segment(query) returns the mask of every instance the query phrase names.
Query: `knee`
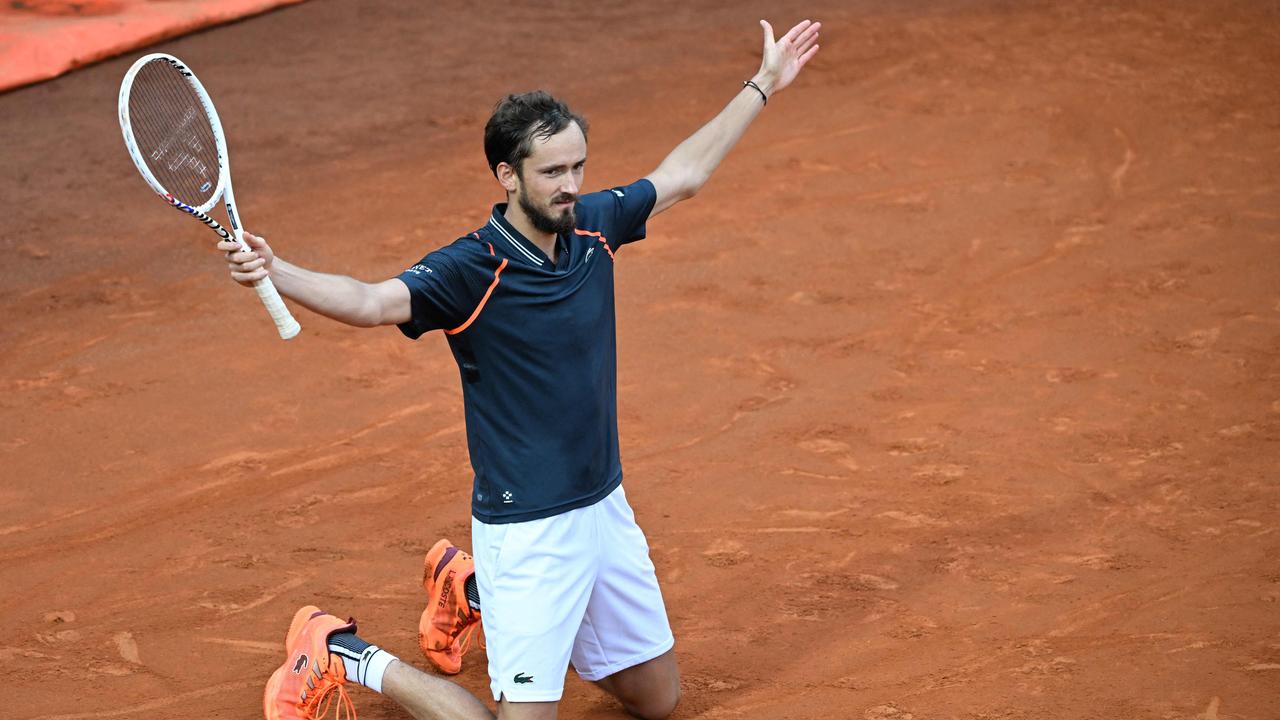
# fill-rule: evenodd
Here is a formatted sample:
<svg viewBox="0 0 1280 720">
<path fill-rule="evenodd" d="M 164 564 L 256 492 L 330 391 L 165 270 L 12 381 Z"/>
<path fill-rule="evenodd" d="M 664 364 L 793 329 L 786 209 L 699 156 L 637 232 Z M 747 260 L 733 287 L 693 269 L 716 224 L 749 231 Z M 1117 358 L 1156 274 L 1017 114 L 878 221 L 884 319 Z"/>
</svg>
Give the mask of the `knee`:
<svg viewBox="0 0 1280 720">
<path fill-rule="evenodd" d="M 666 720 L 674 711 L 681 697 L 680 683 L 676 682 L 655 693 L 650 693 L 643 697 L 626 697 L 621 699 L 625 709 L 628 713 L 639 720 Z"/>
</svg>

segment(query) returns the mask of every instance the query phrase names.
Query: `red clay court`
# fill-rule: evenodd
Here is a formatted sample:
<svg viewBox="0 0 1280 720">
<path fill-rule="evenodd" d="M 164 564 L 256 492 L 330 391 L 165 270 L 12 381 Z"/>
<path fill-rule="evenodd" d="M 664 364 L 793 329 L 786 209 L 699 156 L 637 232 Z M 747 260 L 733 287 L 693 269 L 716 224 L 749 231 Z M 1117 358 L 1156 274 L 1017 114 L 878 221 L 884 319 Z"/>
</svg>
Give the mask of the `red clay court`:
<svg viewBox="0 0 1280 720">
<path fill-rule="evenodd" d="M 292 261 L 369 280 L 390 278 L 432 249 L 481 225 L 499 192 L 484 162 L 480 128 L 499 95 L 541 86 L 565 97 L 593 123 L 587 185 L 594 190 L 635 180 L 723 106 L 757 67 L 760 16 L 783 28 L 807 16 L 823 21 L 822 53 L 765 111 L 701 196 L 650 223 L 650 238 L 618 253 L 621 438 L 628 490 L 663 581 L 685 679 L 679 718 L 1275 720 L 1280 708 L 1280 10 L 1275 2 L 745 2 L 361 3 L 315 0 L 154 46 L 187 60 L 216 99 L 227 133 L 244 222 Z M 0 243 L 5 259 L 0 330 L 0 658 L 9 715 L 21 719 L 260 718 L 260 696 L 294 609 L 308 602 L 359 620 L 363 634 L 416 664 L 421 555 L 441 535 L 468 547 L 468 466 L 456 367 L 438 334 L 410 344 L 394 328 L 356 331 L 299 310 L 303 335 L 282 343 L 253 293 L 230 282 L 210 233 L 153 198 L 125 154 L 114 110 L 121 75 L 140 51 L 0 96 Z M 570 676 L 562 718 L 622 718 L 612 700 Z M 361 719 L 401 717 L 387 700 L 353 688 Z M 487 686 L 482 652 L 458 676 L 474 692 Z"/>
</svg>

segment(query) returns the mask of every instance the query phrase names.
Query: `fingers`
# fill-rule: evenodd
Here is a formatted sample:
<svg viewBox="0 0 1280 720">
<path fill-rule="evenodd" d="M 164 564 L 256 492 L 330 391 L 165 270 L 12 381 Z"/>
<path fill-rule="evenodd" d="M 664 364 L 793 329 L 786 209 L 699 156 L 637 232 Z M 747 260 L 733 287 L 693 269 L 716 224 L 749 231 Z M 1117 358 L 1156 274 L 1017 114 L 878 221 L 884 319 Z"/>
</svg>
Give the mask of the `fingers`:
<svg viewBox="0 0 1280 720">
<path fill-rule="evenodd" d="M 813 24 L 811 21 L 806 19 L 802 21 L 788 31 L 781 40 L 785 43 L 793 42 L 798 36 Z"/>
<path fill-rule="evenodd" d="M 271 259 L 271 253 L 265 239 L 244 231 L 242 235 L 245 246 L 234 240 L 222 240 L 217 245 L 217 249 L 225 254 L 231 278 L 241 285 L 252 286 L 269 275 L 267 267 Z"/>
<path fill-rule="evenodd" d="M 778 40 L 774 42 L 772 27 L 764 20 L 759 21 L 765 30 L 765 45 L 767 54 L 771 45 L 775 45 L 787 56 L 799 58 L 802 64 L 813 56 L 813 51 L 817 46 L 821 23 L 805 19 L 797 24 Z"/>
<path fill-rule="evenodd" d="M 800 56 L 798 63 L 798 67 L 803 67 L 817 52 L 820 46 L 815 44 Z"/>
<path fill-rule="evenodd" d="M 249 272 L 242 272 L 232 271 L 231 278 L 242 285 L 250 286 L 267 277 L 269 272 L 262 268 Z"/>
<path fill-rule="evenodd" d="M 255 253 L 249 252 L 238 252 L 236 253 L 228 253 L 228 267 L 233 272 L 249 272 L 265 266 L 267 261 Z"/>
<path fill-rule="evenodd" d="M 267 260 L 254 250 L 244 250 L 240 244 L 231 240 L 222 240 L 217 245 L 217 249 L 224 253 L 232 279 L 243 285 L 251 285 L 267 276 L 268 272 L 265 268 Z M 265 244 L 260 239 L 245 233 L 244 238 L 251 246 L 256 245 L 260 248 Z M 256 242 L 250 241 L 251 236 Z"/>
<path fill-rule="evenodd" d="M 222 241 L 218 243 L 217 248 L 222 251 L 229 261 L 238 265 L 257 259 L 261 259 L 261 255 L 256 250 L 244 250 L 241 245 L 233 241 Z"/>
<path fill-rule="evenodd" d="M 820 21 L 811 24 L 802 32 L 795 37 L 793 41 L 794 46 L 798 48 L 812 43 L 817 39 L 821 25 Z"/>
<path fill-rule="evenodd" d="M 815 46 L 819 37 L 817 31 L 821 24 L 815 23 L 797 38 L 793 46 L 795 55 L 802 56 Z"/>
<path fill-rule="evenodd" d="M 265 267 L 266 260 L 255 253 L 250 251 L 228 253 L 228 267 L 232 279 L 243 285 L 250 285 L 266 277 L 268 272 Z"/>
</svg>

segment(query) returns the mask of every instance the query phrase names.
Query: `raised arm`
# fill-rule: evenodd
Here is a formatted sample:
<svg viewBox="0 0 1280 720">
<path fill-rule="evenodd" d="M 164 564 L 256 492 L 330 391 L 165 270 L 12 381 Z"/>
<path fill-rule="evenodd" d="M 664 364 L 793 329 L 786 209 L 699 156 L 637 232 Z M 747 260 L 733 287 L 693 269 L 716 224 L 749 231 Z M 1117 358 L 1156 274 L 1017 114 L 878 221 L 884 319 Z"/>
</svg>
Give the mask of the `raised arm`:
<svg viewBox="0 0 1280 720">
<path fill-rule="evenodd" d="M 775 40 L 772 28 L 768 22 L 760 20 L 765 35 L 761 68 L 718 115 L 675 148 L 647 178 L 654 184 L 657 196 L 651 217 L 696 194 L 771 97 L 788 86 L 804 66 L 817 52 L 820 23 L 805 20 L 792 28 L 782 38 Z"/>
<path fill-rule="evenodd" d="M 403 323 L 411 318 L 410 292 L 407 286 L 397 278 L 377 283 L 366 283 L 350 277 L 314 272 L 291 264 L 275 256 L 265 240 L 246 232 L 243 237 L 252 250 L 240 252 L 238 244 L 224 241 L 218 244 L 218 249 L 226 253 L 232 278 L 244 286 L 269 275 L 280 294 L 319 314 L 353 326 L 366 327 Z"/>
</svg>

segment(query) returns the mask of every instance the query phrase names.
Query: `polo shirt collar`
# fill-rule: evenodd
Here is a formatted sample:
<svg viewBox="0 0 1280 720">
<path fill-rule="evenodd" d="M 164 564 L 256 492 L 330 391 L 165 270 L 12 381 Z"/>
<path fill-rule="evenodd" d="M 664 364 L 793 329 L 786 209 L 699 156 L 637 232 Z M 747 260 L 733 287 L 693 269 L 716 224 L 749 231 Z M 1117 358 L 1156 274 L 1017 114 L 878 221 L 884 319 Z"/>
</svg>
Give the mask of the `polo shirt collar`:
<svg viewBox="0 0 1280 720">
<path fill-rule="evenodd" d="M 546 254 L 505 219 L 505 212 L 508 207 L 506 203 L 494 204 L 487 226 L 496 232 L 499 238 L 499 244 L 505 248 L 508 254 L 526 261 L 533 266 L 543 268 L 555 268 L 556 266 Z M 557 235 L 556 240 L 563 265 L 568 256 L 568 247 L 562 235 Z"/>
<path fill-rule="evenodd" d="M 488 225 L 497 232 L 499 239 L 499 244 L 503 245 L 507 252 L 515 257 L 520 258 L 537 267 L 546 267 L 552 264 L 548 257 L 535 245 L 506 220 L 504 215 L 507 207 L 506 202 L 494 205 Z"/>
</svg>

